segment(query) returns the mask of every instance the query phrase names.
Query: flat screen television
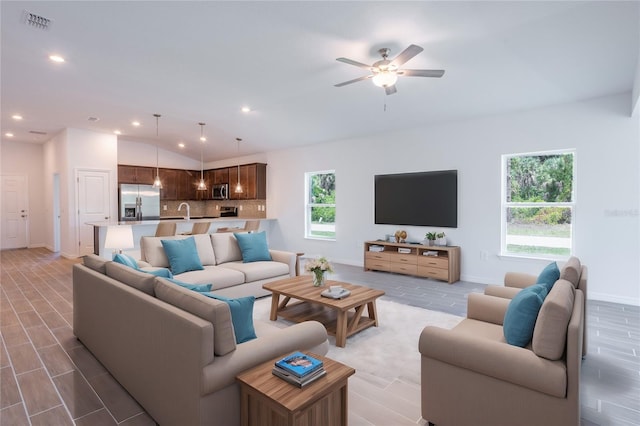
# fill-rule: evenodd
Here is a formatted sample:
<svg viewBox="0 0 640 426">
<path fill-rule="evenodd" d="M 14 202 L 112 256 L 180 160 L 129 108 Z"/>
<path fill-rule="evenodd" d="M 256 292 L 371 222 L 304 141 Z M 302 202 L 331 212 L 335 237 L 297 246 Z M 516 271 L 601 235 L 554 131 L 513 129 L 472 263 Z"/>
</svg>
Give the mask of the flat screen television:
<svg viewBox="0 0 640 426">
<path fill-rule="evenodd" d="M 457 170 L 446 170 L 411 173 L 376 175 L 374 179 L 375 193 L 375 224 L 413 225 L 418 226 L 431 226 L 457 228 Z"/>
</svg>

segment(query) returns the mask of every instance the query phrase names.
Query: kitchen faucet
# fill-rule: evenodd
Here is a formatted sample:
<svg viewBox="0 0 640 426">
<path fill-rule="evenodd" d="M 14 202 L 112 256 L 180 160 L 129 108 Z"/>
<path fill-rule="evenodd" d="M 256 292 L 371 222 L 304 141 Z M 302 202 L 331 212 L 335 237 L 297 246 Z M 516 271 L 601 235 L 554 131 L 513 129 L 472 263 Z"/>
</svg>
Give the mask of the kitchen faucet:
<svg viewBox="0 0 640 426">
<path fill-rule="evenodd" d="M 183 218 L 186 220 L 190 220 L 190 207 L 188 203 L 182 202 L 179 206 L 177 210 L 180 211 L 183 205 L 186 206 L 186 213 L 187 213 L 186 217 Z"/>
</svg>

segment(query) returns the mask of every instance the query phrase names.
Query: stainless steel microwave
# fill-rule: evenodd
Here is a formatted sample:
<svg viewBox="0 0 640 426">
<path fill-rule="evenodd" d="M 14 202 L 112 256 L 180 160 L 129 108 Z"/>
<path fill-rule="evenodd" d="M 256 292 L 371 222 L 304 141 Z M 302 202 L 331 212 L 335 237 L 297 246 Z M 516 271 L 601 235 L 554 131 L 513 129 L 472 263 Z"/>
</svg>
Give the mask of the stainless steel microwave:
<svg viewBox="0 0 640 426">
<path fill-rule="evenodd" d="M 227 184 L 216 184 L 212 185 L 212 198 L 215 200 L 223 200 L 228 199 L 229 191 L 228 192 L 229 185 Z"/>
</svg>

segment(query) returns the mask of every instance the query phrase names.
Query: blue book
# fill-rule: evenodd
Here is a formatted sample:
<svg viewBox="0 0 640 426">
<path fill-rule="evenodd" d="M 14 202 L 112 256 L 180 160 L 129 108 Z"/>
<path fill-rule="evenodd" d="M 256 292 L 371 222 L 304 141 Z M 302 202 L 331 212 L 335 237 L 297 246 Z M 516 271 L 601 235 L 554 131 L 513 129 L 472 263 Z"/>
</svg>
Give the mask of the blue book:
<svg viewBox="0 0 640 426">
<path fill-rule="evenodd" d="M 275 366 L 298 377 L 303 377 L 323 367 L 322 361 L 305 354 L 301 352 L 297 351 L 276 362 Z"/>
</svg>

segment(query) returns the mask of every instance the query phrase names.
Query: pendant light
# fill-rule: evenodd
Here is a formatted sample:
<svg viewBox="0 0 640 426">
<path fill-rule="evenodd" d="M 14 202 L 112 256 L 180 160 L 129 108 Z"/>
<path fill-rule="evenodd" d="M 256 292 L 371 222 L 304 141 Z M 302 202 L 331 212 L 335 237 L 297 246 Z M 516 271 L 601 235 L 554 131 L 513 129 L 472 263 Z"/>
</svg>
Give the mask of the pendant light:
<svg viewBox="0 0 640 426">
<path fill-rule="evenodd" d="M 155 188 L 162 189 L 162 185 L 159 174 L 159 159 L 158 136 L 158 122 L 161 115 L 156 113 L 152 115 L 156 118 L 156 176 L 153 183 L 153 187 Z"/>
<path fill-rule="evenodd" d="M 235 193 L 239 193 L 238 194 L 243 192 L 243 189 L 240 181 L 240 177 L 239 150 L 239 143 L 243 140 L 240 138 L 236 138 L 237 144 L 238 159 L 237 174 L 237 184 L 235 188 Z"/>
<path fill-rule="evenodd" d="M 201 178 L 199 183 L 197 187 L 197 190 L 201 191 L 205 191 L 207 190 L 207 186 L 205 181 L 203 177 L 203 146 L 206 139 L 204 136 L 203 129 L 205 123 L 201 122 L 197 124 L 199 124 L 201 128 L 201 133 L 200 137 L 201 145 Z"/>
</svg>

